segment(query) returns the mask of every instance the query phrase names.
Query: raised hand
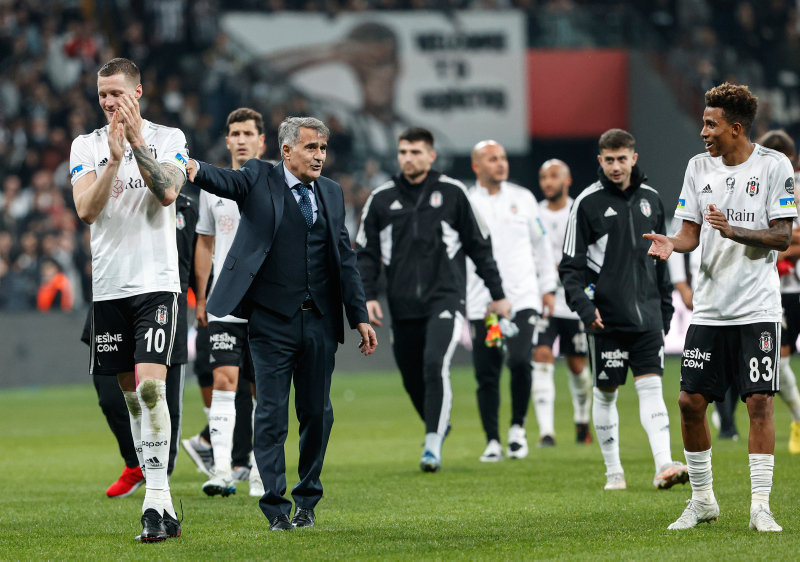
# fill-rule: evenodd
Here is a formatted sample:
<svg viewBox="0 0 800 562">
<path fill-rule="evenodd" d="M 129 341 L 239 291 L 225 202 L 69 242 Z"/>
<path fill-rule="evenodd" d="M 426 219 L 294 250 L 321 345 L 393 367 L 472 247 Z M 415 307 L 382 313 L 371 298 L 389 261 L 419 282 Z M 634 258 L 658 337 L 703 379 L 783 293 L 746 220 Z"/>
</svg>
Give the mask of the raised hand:
<svg viewBox="0 0 800 562">
<path fill-rule="evenodd" d="M 711 227 L 719 231 L 722 237 L 727 238 L 731 238 L 733 234 L 733 227 L 728 222 L 724 214 L 720 211 L 716 205 L 710 204 L 708 210 L 705 214 L 705 219 Z"/>
<path fill-rule="evenodd" d="M 652 241 L 651 246 L 648 251 L 648 256 L 652 257 L 660 261 L 666 261 L 674 250 L 674 244 L 667 236 L 660 234 L 649 234 L 645 233 L 643 237 Z"/>
<path fill-rule="evenodd" d="M 123 124 L 118 121 L 118 112 L 115 112 L 110 121 L 109 126 L 108 142 L 111 160 L 113 162 L 121 162 L 125 151 L 125 145 L 124 128 Z"/>
<path fill-rule="evenodd" d="M 137 99 L 131 94 L 124 94 L 121 98 L 121 103 L 114 115 L 121 115 L 121 119 L 124 124 L 124 130 L 127 141 L 133 146 L 143 143 L 142 131 L 143 123 L 143 118 L 141 117 L 139 104 Z"/>
</svg>

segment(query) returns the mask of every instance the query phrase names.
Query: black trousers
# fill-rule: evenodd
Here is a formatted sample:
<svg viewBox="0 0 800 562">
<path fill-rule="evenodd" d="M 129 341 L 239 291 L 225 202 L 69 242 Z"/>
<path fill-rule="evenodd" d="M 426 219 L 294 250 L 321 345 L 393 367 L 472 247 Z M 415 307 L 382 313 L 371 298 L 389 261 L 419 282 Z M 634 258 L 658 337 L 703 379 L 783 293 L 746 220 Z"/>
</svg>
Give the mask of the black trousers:
<svg viewBox="0 0 800 562">
<path fill-rule="evenodd" d="M 139 466 L 131 432 L 129 413 L 116 376 L 93 375 L 93 380 L 101 408 L 112 432 L 116 437 L 121 455 L 127 467 L 132 468 Z M 172 473 L 175 466 L 181 435 L 181 428 L 186 365 L 182 364 L 177 364 L 168 368 L 166 382 L 166 398 L 171 420 L 171 436 L 168 466 L 168 474 Z"/>
<path fill-rule="evenodd" d="M 473 349 L 472 353 L 477 383 L 477 400 L 483 427 L 486 434 L 487 442 L 494 439 L 499 441 L 498 417 L 500 404 L 500 381 L 503 364 L 503 353 L 495 347 L 486 347 L 485 340 L 487 331 L 483 320 L 470 320 Z M 532 374 L 531 357 L 533 349 L 532 339 L 535 327 L 535 320 L 539 315 L 530 308 L 517 312 L 513 321 L 520 330 L 516 336 L 505 340 L 507 349 L 506 360 L 511 374 L 510 379 L 512 410 L 511 424 L 524 426 L 530 401 L 532 382 Z"/>
<path fill-rule="evenodd" d="M 463 328 L 464 318 L 460 311 L 442 310 L 425 318 L 405 320 L 393 320 L 392 328 L 394 356 L 402 377 L 404 386 L 410 397 L 415 408 L 425 424 L 427 433 L 438 433 L 444 437 L 448 429 L 452 402 L 452 390 L 450 380 L 450 364 Z"/>
<path fill-rule="evenodd" d="M 298 473 L 300 480 L 292 489 L 292 496 L 298 508 L 314 508 L 322 496 L 323 491 L 320 476 L 333 421 L 333 412 L 330 400 L 330 387 L 335 355 L 338 345 L 332 314 L 322 315 L 316 310 L 299 311 L 290 319 L 256 305 L 251 312 L 249 323 L 249 342 L 254 365 L 257 391 L 254 437 L 254 454 L 265 491 L 259 503 L 264 514 L 270 520 L 281 514 L 291 515 L 291 501 L 284 497 L 286 486 L 284 445 L 287 437 L 290 387 L 294 381 L 296 414 L 299 424 L 299 453 Z"/>
</svg>

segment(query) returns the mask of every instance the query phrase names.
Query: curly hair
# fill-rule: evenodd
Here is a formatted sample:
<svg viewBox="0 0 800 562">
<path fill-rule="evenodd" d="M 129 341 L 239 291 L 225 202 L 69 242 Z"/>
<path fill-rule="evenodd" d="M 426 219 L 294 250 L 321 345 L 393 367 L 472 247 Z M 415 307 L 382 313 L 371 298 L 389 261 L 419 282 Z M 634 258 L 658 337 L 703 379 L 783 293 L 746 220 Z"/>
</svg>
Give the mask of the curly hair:
<svg viewBox="0 0 800 562">
<path fill-rule="evenodd" d="M 745 134 L 749 134 L 758 109 L 758 98 L 752 94 L 746 85 L 734 85 L 727 82 L 713 88 L 705 93 L 705 103 L 708 108 L 720 108 L 726 121 L 730 124 L 739 123 L 744 130 Z"/>
</svg>

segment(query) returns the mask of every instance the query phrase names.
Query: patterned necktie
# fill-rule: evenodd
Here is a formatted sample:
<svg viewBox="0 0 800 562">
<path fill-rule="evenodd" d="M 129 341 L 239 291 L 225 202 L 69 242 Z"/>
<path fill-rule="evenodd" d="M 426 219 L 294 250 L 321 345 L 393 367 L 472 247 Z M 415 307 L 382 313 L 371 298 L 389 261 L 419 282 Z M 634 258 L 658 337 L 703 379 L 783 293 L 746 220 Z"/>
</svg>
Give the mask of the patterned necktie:
<svg viewBox="0 0 800 562">
<path fill-rule="evenodd" d="M 312 226 L 314 221 L 313 218 L 313 210 L 309 194 L 308 195 L 310 186 L 304 184 L 299 184 L 295 186 L 300 195 L 299 205 L 302 213 L 305 218 L 309 230 Z"/>
</svg>

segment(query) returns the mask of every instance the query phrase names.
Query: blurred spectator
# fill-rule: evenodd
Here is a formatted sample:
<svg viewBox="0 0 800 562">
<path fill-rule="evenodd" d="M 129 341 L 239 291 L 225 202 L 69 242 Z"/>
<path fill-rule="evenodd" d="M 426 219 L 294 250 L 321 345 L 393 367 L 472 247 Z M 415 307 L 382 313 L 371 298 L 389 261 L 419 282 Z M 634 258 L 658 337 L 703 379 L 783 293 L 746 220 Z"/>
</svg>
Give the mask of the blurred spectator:
<svg viewBox="0 0 800 562">
<path fill-rule="evenodd" d="M 70 282 L 57 263 L 53 260 L 46 259 L 42 262 L 40 270 L 42 282 L 37 294 L 37 309 L 42 312 L 48 312 L 54 309 L 59 309 L 65 312 L 71 311 L 73 307 L 73 290 Z"/>
</svg>

